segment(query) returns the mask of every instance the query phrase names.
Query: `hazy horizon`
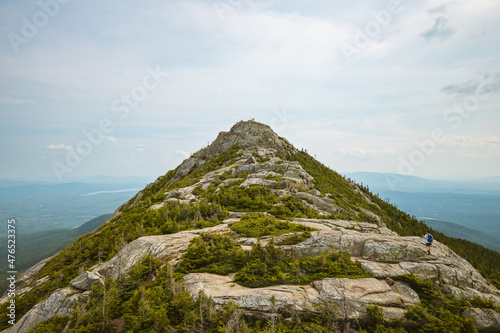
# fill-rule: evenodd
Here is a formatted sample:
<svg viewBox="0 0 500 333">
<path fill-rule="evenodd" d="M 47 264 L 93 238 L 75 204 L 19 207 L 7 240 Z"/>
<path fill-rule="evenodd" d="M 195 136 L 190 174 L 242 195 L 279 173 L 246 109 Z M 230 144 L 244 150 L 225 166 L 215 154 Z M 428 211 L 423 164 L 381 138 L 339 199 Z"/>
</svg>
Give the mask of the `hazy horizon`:
<svg viewBox="0 0 500 333">
<path fill-rule="evenodd" d="M 445 181 L 461 183 L 462 182 L 468 182 L 472 183 L 477 182 L 482 182 L 493 179 L 494 183 L 500 182 L 500 175 L 483 176 L 465 175 L 459 175 L 452 177 L 437 177 L 439 178 L 400 175 L 388 172 L 355 171 L 351 172 L 342 172 L 337 170 L 333 170 L 344 176 L 351 177 L 357 174 L 368 174 L 383 175 L 387 174 L 396 176 L 409 177 L 415 177 L 419 179 L 431 181 Z M 81 182 L 89 182 L 110 181 L 112 180 L 117 183 L 135 182 L 139 182 L 143 181 L 152 182 L 172 169 L 168 169 L 164 173 L 156 175 L 128 175 L 118 176 L 99 174 L 90 176 L 74 177 L 65 177 L 62 183 Z M 42 183 L 59 184 L 60 182 L 52 177 L 14 177 L 10 178 L 0 178 L 0 182 L 5 181 Z M 500 191 L 500 186 L 498 190 Z"/>
</svg>

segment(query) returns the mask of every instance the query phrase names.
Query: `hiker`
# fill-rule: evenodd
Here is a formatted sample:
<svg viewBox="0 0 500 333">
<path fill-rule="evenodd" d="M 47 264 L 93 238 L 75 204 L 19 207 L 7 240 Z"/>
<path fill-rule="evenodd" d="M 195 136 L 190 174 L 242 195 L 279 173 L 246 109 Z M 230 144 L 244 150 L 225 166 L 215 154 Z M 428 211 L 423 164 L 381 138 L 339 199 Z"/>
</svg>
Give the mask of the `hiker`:
<svg viewBox="0 0 500 333">
<path fill-rule="evenodd" d="M 428 254 L 430 255 L 430 248 L 432 244 L 433 240 L 433 236 L 431 235 L 429 231 L 428 230 L 424 236 L 423 234 L 423 238 L 427 239 L 426 240 L 426 245 Z"/>
</svg>

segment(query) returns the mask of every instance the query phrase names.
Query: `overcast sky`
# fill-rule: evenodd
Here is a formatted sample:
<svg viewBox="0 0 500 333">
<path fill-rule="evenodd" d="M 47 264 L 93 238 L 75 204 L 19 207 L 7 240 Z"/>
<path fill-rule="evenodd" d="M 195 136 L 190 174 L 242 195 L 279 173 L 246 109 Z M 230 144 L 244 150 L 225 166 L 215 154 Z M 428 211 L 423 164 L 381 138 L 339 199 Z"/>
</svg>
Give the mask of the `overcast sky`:
<svg viewBox="0 0 500 333">
<path fill-rule="evenodd" d="M 441 1 L 276 1 L 270 0 L 170 1 L 87 1 L 49 0 L 33 1 L 3 0 L 0 5 L 0 155 L 0 178 L 20 178 L 31 177 L 65 181 L 74 177 L 101 175 L 157 177 L 176 167 L 181 161 L 216 138 L 219 131 L 228 131 L 236 121 L 252 119 L 268 124 L 298 148 L 302 148 L 339 172 L 367 171 L 400 173 L 432 178 L 500 176 L 500 4 L 499 0 Z"/>
</svg>

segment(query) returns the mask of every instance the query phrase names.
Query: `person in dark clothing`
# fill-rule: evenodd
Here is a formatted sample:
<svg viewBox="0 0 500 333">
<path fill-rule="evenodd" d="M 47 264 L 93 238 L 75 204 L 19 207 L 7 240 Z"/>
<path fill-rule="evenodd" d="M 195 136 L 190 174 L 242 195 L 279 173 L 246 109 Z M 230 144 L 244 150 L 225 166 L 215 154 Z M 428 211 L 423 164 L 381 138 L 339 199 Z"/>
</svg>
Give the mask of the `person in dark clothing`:
<svg viewBox="0 0 500 333">
<path fill-rule="evenodd" d="M 428 254 L 430 254 L 430 249 L 433 241 L 433 237 L 428 230 L 424 236 L 423 234 L 423 238 L 425 238 L 426 242 L 426 246 Z"/>
</svg>

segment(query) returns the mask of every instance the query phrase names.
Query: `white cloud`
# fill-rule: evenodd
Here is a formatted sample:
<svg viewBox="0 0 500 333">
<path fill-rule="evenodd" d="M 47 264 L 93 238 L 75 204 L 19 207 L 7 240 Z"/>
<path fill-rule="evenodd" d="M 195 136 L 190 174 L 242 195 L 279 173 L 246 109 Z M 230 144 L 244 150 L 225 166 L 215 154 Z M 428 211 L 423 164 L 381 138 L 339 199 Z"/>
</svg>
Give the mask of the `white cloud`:
<svg viewBox="0 0 500 333">
<path fill-rule="evenodd" d="M 454 31 L 448 27 L 447 26 L 448 21 L 449 19 L 445 17 L 441 16 L 437 17 L 439 18 L 436 18 L 434 23 L 431 29 L 425 32 L 421 35 L 426 41 L 430 41 L 433 39 L 438 39 L 442 41 L 449 37 L 453 35 Z"/>
<path fill-rule="evenodd" d="M 115 144 L 116 144 L 116 138 L 112 136 L 103 136 L 103 139 L 107 140 Z"/>
<path fill-rule="evenodd" d="M 176 154 L 180 155 L 184 158 L 188 158 L 191 154 L 188 152 L 180 150 L 178 150 L 177 149 Z"/>
<path fill-rule="evenodd" d="M 131 157 L 133 160 L 137 159 L 138 156 L 145 150 L 146 146 L 147 145 L 136 145 L 135 148 L 135 150 L 131 156 Z"/>
<path fill-rule="evenodd" d="M 61 144 L 50 144 L 52 145 L 47 145 L 45 148 L 52 151 L 69 151 L 73 150 L 73 147 L 69 145 Z"/>
<path fill-rule="evenodd" d="M 479 144 L 488 145 L 500 145 L 500 138 L 494 136 L 490 136 L 490 137 L 482 139 L 480 139 L 477 141 Z"/>
</svg>

